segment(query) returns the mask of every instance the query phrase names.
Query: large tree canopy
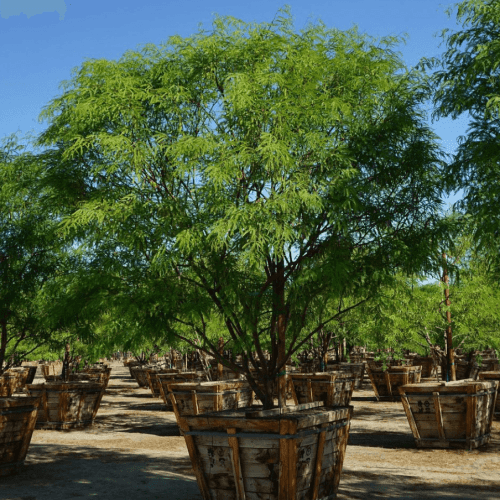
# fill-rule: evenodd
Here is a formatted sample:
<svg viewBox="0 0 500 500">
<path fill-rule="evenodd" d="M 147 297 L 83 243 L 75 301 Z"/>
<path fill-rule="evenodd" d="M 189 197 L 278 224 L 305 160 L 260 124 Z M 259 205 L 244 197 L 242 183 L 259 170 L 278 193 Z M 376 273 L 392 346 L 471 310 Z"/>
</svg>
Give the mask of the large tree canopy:
<svg viewBox="0 0 500 500">
<path fill-rule="evenodd" d="M 317 24 L 295 33 L 287 9 L 274 23 L 250 24 L 228 17 L 215 19 L 211 33 L 202 31 L 188 38 L 172 37 L 161 47 L 147 45 L 141 52 L 127 52 L 119 61 L 87 60 L 40 116 L 50 122 L 38 143 L 51 148 L 42 155 L 49 177 L 75 209 L 63 227 L 84 243 L 90 264 L 86 279 L 105 284 L 106 294 L 100 291 L 96 302 L 120 312 L 132 324 L 131 314 L 143 335 L 178 335 L 195 346 L 195 335 L 203 339 L 204 348 L 217 355 L 217 346 L 205 332 L 211 317 L 218 316 L 225 327 L 225 335 L 242 354 L 242 364 L 228 363 L 235 371 L 244 372 L 266 407 L 272 406 L 272 383 L 300 344 L 346 310 L 339 308 L 330 316 L 320 312 L 349 294 L 351 308 L 370 298 L 380 284 L 389 282 L 397 271 L 410 272 L 428 266 L 447 225 L 438 217 L 444 164 L 435 134 L 428 128 L 421 104 L 428 98 L 424 76 L 416 71 L 408 71 L 393 49 L 399 38 L 372 39 L 354 29 L 344 32 Z"/>
</svg>

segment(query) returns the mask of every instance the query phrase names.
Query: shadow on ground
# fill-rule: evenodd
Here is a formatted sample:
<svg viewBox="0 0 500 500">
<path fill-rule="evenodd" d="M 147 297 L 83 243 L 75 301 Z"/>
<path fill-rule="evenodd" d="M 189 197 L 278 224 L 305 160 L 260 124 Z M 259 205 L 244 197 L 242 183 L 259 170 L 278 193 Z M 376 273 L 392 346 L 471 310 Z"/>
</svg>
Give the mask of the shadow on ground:
<svg viewBox="0 0 500 500">
<path fill-rule="evenodd" d="M 470 485 L 454 482 L 452 475 L 440 485 L 430 484 L 413 476 L 400 474 L 401 470 L 388 470 L 386 474 L 367 472 L 343 470 L 341 477 L 339 492 L 337 500 L 345 500 L 356 499 L 363 500 L 378 499 L 405 500 L 418 500 L 422 499 L 437 500 L 498 500 L 500 489 L 500 481 L 483 481 L 481 485 Z"/>
<path fill-rule="evenodd" d="M 132 498 L 136 500 L 162 499 L 177 500 L 202 500 L 196 483 L 189 458 L 185 456 L 168 456 L 151 453 L 130 453 L 121 449 L 107 450 L 90 447 L 62 445 L 43 445 L 31 444 L 24 469 L 15 476 L 0 479 L 0 499 L 5 500 L 35 499 L 40 500 L 67 500 L 71 498 L 100 498 L 104 500 L 122 500 Z"/>
</svg>

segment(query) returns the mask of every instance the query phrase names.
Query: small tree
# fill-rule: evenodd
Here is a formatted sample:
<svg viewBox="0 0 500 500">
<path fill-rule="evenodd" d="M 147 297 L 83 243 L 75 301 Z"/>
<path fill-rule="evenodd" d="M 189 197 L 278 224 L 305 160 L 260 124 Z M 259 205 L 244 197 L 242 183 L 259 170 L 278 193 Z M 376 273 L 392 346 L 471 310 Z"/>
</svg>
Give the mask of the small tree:
<svg viewBox="0 0 500 500">
<path fill-rule="evenodd" d="M 295 33 L 287 10 L 273 22 L 255 26 L 229 17 L 215 19 L 211 34 L 203 31 L 186 39 L 176 36 L 160 49 L 149 45 L 141 52 L 129 52 L 118 62 L 92 60 L 85 62 L 65 89 L 40 115 L 51 123 L 38 142 L 55 148 L 44 156 L 48 172 L 73 205 L 74 213 L 64 221 L 66 231 L 80 239 L 100 270 L 88 278 L 108 290 L 94 294 L 95 310 L 112 307 L 138 324 L 142 335 L 175 337 L 204 350 L 246 378 L 266 408 L 272 408 L 275 383 L 279 379 L 279 405 L 285 405 L 285 362 L 315 335 L 345 313 L 368 300 L 382 283 L 391 282 L 397 269 L 409 272 L 426 264 L 427 256 L 436 250 L 437 235 L 446 229 L 437 214 L 443 163 L 436 136 L 428 129 L 421 106 L 427 96 L 421 73 L 407 70 L 392 49 L 399 38 L 372 39 L 353 29 L 343 32 L 317 24 Z M 241 355 L 242 363 L 223 359 L 206 326 L 214 314 L 224 326 L 224 336 Z M 325 311 L 326 303 L 346 295 L 357 297 L 356 303 L 313 319 L 309 311 Z"/>
</svg>

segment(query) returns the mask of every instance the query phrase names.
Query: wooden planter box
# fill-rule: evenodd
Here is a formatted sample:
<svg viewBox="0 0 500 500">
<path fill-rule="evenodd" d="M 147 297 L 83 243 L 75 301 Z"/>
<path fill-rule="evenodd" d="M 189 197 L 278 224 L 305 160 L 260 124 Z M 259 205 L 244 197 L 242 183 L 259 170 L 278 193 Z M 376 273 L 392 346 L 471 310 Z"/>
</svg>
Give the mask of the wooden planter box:
<svg viewBox="0 0 500 500">
<path fill-rule="evenodd" d="M 23 374 L 19 372 L 8 371 L 0 375 L 0 397 L 8 397 L 13 395 L 17 388 L 22 386 L 22 382 Z"/>
<path fill-rule="evenodd" d="M 481 366 L 479 368 L 479 373 L 483 372 L 500 371 L 500 367 L 499 360 L 495 358 L 483 358 Z"/>
<path fill-rule="evenodd" d="M 211 368 L 211 373 L 212 381 L 223 380 L 232 380 L 237 379 L 239 375 L 232 370 L 225 366 L 223 366 L 222 375 L 222 376 L 219 380 L 218 376 L 218 373 L 217 364 Z"/>
<path fill-rule="evenodd" d="M 389 367 L 385 370 L 370 364 L 367 367 L 367 372 L 377 400 L 400 401 L 400 396 L 398 390 L 399 386 L 410 384 L 417 384 L 420 382 L 421 370 L 421 366 L 397 366 Z"/>
<path fill-rule="evenodd" d="M 88 427 L 92 425 L 105 391 L 104 385 L 90 382 L 55 382 L 51 383 L 26 385 L 30 396 L 41 397 L 37 418 L 36 429 L 42 429 L 63 430 Z"/>
<path fill-rule="evenodd" d="M 421 378 L 434 378 L 437 382 L 438 372 L 438 365 L 435 359 L 431 356 L 421 357 L 420 356 L 412 358 L 414 366 L 422 366 Z"/>
<path fill-rule="evenodd" d="M 104 385 L 104 389 L 106 389 L 109 381 L 109 373 L 101 372 L 95 372 L 87 373 L 89 372 L 71 373 L 69 376 L 69 382 L 89 382 Z M 62 376 L 55 376 L 49 375 L 45 377 L 46 382 L 55 383 L 63 383 Z"/>
<path fill-rule="evenodd" d="M 296 405 L 318 401 L 322 402 L 327 406 L 348 406 L 351 400 L 355 382 L 355 379 L 347 372 L 322 372 L 313 374 L 293 373 L 289 375 L 293 387 L 292 396 Z"/>
<path fill-rule="evenodd" d="M 162 398 L 169 411 L 173 411 L 173 407 L 169 392 L 168 386 L 173 383 L 178 384 L 188 382 L 199 382 L 206 381 L 207 375 L 203 372 L 192 371 L 192 372 L 163 373 L 158 373 L 155 377 L 158 381 L 160 391 L 160 395 Z"/>
<path fill-rule="evenodd" d="M 227 381 L 188 382 L 178 383 L 172 383 L 168 384 L 168 390 L 178 424 L 181 417 L 201 414 L 213 411 L 220 411 L 251 406 L 253 402 L 253 392 L 246 381 L 234 380 Z"/>
<path fill-rule="evenodd" d="M 354 385 L 354 389 L 360 389 L 364 378 L 365 370 L 365 363 L 341 363 L 337 364 L 328 364 L 326 372 L 345 372 L 349 374 L 349 376 L 355 379 Z"/>
<path fill-rule="evenodd" d="M 488 443 L 491 437 L 491 428 L 498 383 L 497 381 L 467 382 L 458 381 L 447 383 L 443 382 L 431 384 L 413 384 L 401 386 L 399 390 L 405 411 L 418 448 L 459 448 L 471 450 Z"/>
<path fill-rule="evenodd" d="M 149 387 L 147 378 L 147 374 L 146 370 L 151 367 L 146 368 L 141 365 L 137 365 L 139 366 L 134 366 L 130 368 L 130 371 L 132 375 L 140 387 Z"/>
<path fill-rule="evenodd" d="M 457 359 L 455 360 L 456 372 L 456 380 L 458 381 L 462 380 L 471 379 L 476 380 L 478 376 L 479 370 L 479 365 L 475 362 L 470 362 L 465 360 Z M 445 378 L 446 376 L 446 372 L 443 368 L 442 373 Z"/>
<path fill-rule="evenodd" d="M 38 397 L 0 397 L 0 476 L 9 476 L 17 472 L 23 466 L 35 426 L 38 408 L 40 401 Z"/>
<path fill-rule="evenodd" d="M 41 365 L 42 374 L 45 379 L 47 375 L 48 376 L 61 375 L 62 373 L 62 364 L 59 364 L 55 365 Z"/>
<path fill-rule="evenodd" d="M 135 361 L 128 361 L 126 365 L 129 369 L 130 377 L 134 379 L 135 379 L 135 376 L 133 374 L 132 370 L 134 367 L 141 366 L 139 362 Z"/>
<path fill-rule="evenodd" d="M 36 374 L 37 368 L 36 366 L 26 366 L 22 367 L 11 368 L 7 373 L 17 373 L 20 375 L 17 386 L 16 390 L 20 393 L 27 383 L 32 383 L 34 378 Z"/>
<path fill-rule="evenodd" d="M 489 372 L 485 371 L 479 373 L 479 379 L 482 383 L 482 381 L 498 381 L 499 383 L 497 389 L 497 393 L 496 404 L 494 410 L 494 417 L 500 421 L 500 371 L 491 371 Z"/>
<path fill-rule="evenodd" d="M 180 423 L 203 500 L 225 499 L 268 500 L 300 500 L 335 499 L 338 490 L 348 438 L 352 407 L 335 408 L 322 406 L 322 402 L 288 407 L 280 409 L 263 411 L 244 409 L 207 413 L 203 415 L 183 417 Z"/>
<path fill-rule="evenodd" d="M 401 360 L 397 359 L 388 358 L 385 363 L 385 366 L 389 368 L 395 367 L 408 366 L 413 366 L 413 358 L 406 358 Z M 374 359 L 369 359 L 367 362 L 367 366 L 378 368 L 384 368 L 384 361 L 374 361 Z"/>
<path fill-rule="evenodd" d="M 106 367 L 108 368 L 93 368 L 83 369 L 85 370 L 78 375 L 87 375 L 89 376 L 88 380 L 104 384 L 105 389 L 107 388 L 109 381 L 111 373 L 112 368 Z"/>
<path fill-rule="evenodd" d="M 148 385 L 152 393 L 152 397 L 158 398 L 162 397 L 161 388 L 160 382 L 157 375 L 169 375 L 174 376 L 179 374 L 179 370 L 175 369 L 158 369 L 152 368 L 150 369 L 146 369 L 146 374 L 148 382 Z M 184 379 L 179 380 L 183 381 Z"/>
</svg>

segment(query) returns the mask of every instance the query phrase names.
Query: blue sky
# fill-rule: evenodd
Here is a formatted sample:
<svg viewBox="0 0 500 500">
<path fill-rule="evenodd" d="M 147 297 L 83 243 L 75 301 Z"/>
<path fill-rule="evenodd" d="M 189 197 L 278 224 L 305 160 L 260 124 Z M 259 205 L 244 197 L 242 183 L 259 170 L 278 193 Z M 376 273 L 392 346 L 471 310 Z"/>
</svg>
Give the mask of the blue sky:
<svg viewBox="0 0 500 500">
<path fill-rule="evenodd" d="M 63 92 L 59 87 L 60 82 L 71 78 L 71 70 L 81 65 L 86 58 L 118 60 L 125 51 L 149 43 L 160 44 L 173 35 L 188 36 L 198 31 L 199 22 L 209 29 L 215 13 L 234 16 L 245 21 L 270 22 L 285 2 L 291 6 L 297 31 L 308 23 L 320 19 L 329 27 L 345 30 L 357 24 L 360 30 L 374 36 L 409 34 L 408 42 L 399 48 L 407 65 L 413 66 L 423 57 L 439 56 L 444 50 L 444 45 L 440 46 L 441 38 L 433 36 L 444 28 L 459 29 L 454 14 L 449 19 L 444 10 L 454 2 L 434 0 L 250 0 L 245 2 L 236 0 L 29 0 L 0 0 L 0 139 L 17 131 L 22 135 L 28 132 L 39 133 L 47 124 L 38 123 L 38 116 L 43 106 Z M 457 137 L 466 133 L 467 116 L 457 120 L 442 119 L 432 125 L 435 133 L 442 138 L 444 148 L 451 154 L 455 149 Z"/>
</svg>

